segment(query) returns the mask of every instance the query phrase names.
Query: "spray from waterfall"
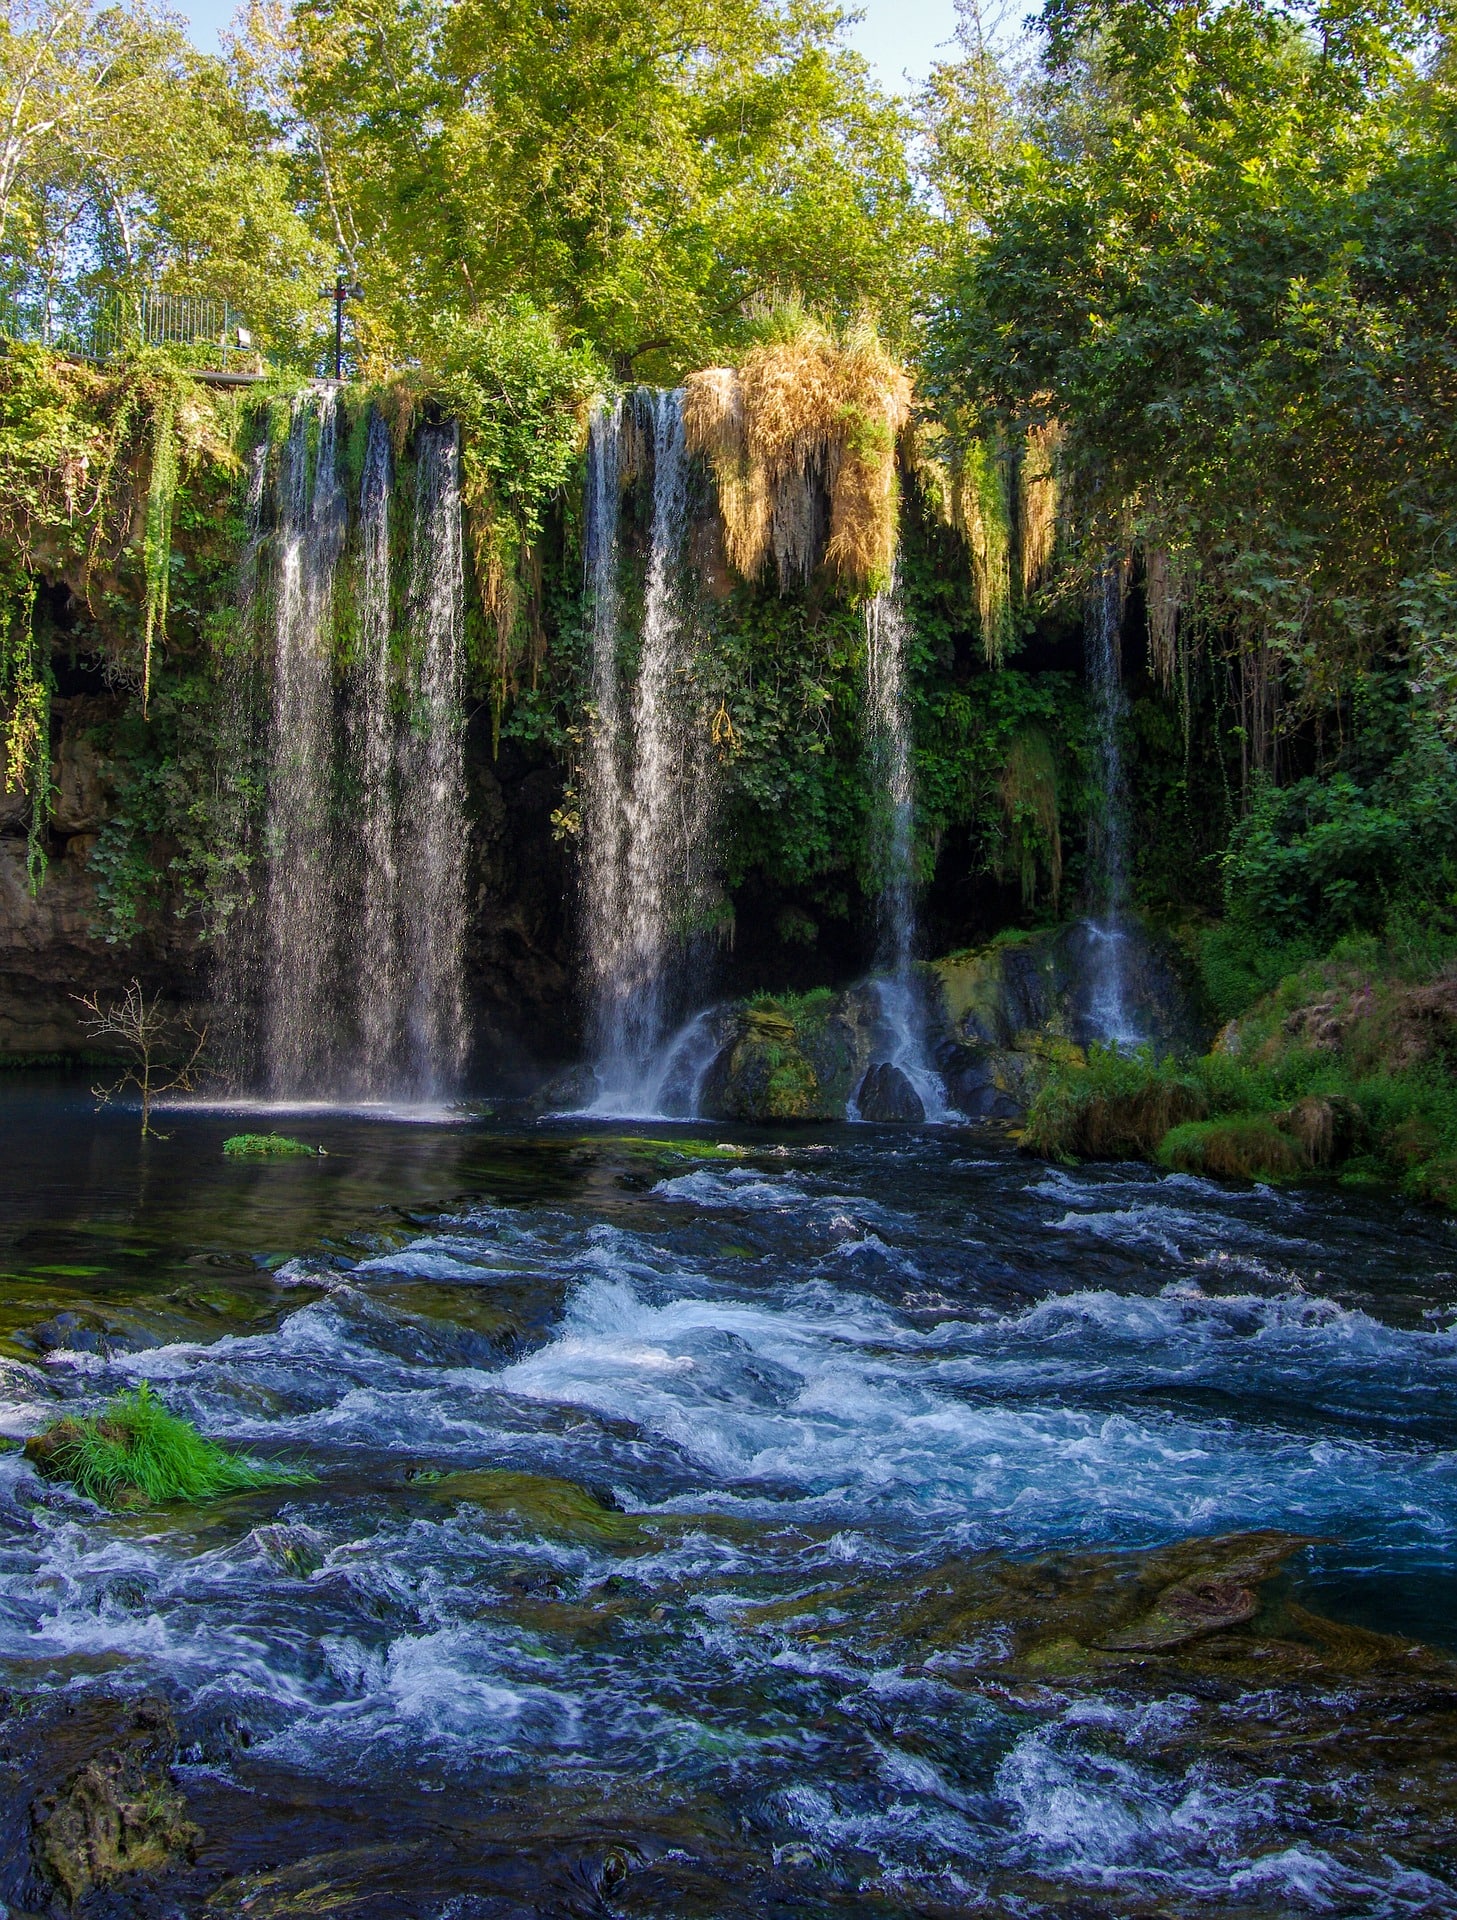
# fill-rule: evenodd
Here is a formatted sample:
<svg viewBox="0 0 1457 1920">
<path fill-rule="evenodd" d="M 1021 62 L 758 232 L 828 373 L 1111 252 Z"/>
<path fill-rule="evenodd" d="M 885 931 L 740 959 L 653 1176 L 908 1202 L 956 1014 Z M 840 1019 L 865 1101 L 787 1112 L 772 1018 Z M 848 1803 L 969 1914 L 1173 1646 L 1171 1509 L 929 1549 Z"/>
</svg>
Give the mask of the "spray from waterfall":
<svg viewBox="0 0 1457 1920">
<path fill-rule="evenodd" d="M 897 579 L 895 575 L 867 604 L 865 612 L 866 647 L 866 730 L 872 776 L 878 800 L 876 853 L 881 882 L 879 906 L 881 975 L 875 983 L 884 1031 L 882 1062 L 897 1069 L 917 1095 L 926 1120 L 939 1124 L 956 1117 L 948 1104 L 944 1085 L 930 1062 L 923 1012 L 913 971 L 915 938 L 914 827 L 914 777 L 906 672 L 909 633 Z"/>
<path fill-rule="evenodd" d="M 266 846 L 264 1073 L 267 1089 L 277 1097 L 328 1092 L 334 1077 L 334 1009 L 337 998 L 333 838 L 334 708 L 330 634 L 335 570 L 348 526 L 345 496 L 337 474 L 337 395 L 327 388 L 314 400 L 306 396 L 296 400 L 280 474 L 274 618 L 273 694 Z M 317 419 L 317 442 L 310 462 L 310 426 Z"/>
<path fill-rule="evenodd" d="M 1133 1047 L 1146 1038 L 1130 1004 L 1128 974 L 1130 941 L 1127 914 L 1127 795 L 1118 730 L 1128 710 L 1121 675 L 1121 635 L 1124 577 L 1121 561 L 1111 556 L 1103 567 L 1085 614 L 1085 641 L 1088 684 L 1092 699 L 1094 756 L 1098 801 L 1090 835 L 1089 894 L 1093 912 L 1086 924 L 1090 991 L 1088 1017 L 1093 1037 L 1119 1048 Z"/>
<path fill-rule="evenodd" d="M 684 595 L 683 549 L 687 517 L 687 465 L 680 392 L 641 393 L 596 415 L 589 444 L 587 569 L 592 598 L 594 719 L 583 796 L 583 926 L 590 994 L 589 1028 L 597 1086 L 593 1111 L 617 1114 L 656 1112 L 671 1054 L 670 1029 L 682 1006 L 685 965 L 704 902 L 713 814 L 712 767 L 699 678 L 695 630 Z M 652 509 L 636 674 L 630 690 L 624 685 L 619 580 L 621 443 L 628 426 L 652 447 Z"/>
</svg>

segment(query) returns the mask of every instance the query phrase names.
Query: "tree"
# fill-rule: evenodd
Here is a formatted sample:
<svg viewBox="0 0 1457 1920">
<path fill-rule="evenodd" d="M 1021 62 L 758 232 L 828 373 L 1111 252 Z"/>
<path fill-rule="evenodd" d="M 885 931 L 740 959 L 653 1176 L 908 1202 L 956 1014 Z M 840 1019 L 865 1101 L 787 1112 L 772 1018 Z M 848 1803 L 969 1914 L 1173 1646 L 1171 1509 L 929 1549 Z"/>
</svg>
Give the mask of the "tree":
<svg viewBox="0 0 1457 1920">
<path fill-rule="evenodd" d="M 163 1008 L 160 992 L 148 999 L 136 977 L 132 979 L 121 1000 L 102 1007 L 99 993 L 88 996 L 73 996 L 91 1017 L 82 1022 L 87 1032 L 97 1039 L 117 1044 L 129 1060 L 124 1072 L 113 1083 L 93 1087 L 93 1095 L 101 1104 L 114 1099 L 128 1086 L 137 1089 L 141 1102 L 141 1137 L 154 1133 L 149 1121 L 155 1099 L 170 1092 L 195 1090 L 197 1066 L 207 1039 L 206 1026 L 199 1032 L 188 1019 L 180 1022 Z"/>
<path fill-rule="evenodd" d="M 1141 0 L 1050 0 L 1043 16 L 1047 71 L 1032 99 L 1025 147 L 1003 170 L 995 221 L 951 265 L 933 334 L 932 375 L 948 411 L 975 420 L 1055 419 L 1090 562 L 1130 537 L 1155 557 L 1156 620 L 1230 647 L 1238 657 L 1248 764 L 1273 766 L 1282 701 L 1294 714 L 1326 703 L 1383 648 L 1402 639 L 1418 674 L 1442 675 L 1439 641 L 1453 627 L 1453 527 L 1457 520 L 1457 369 L 1451 350 L 1457 278 L 1449 237 L 1457 216 L 1457 100 L 1441 66 L 1424 71 L 1421 51 L 1443 22 L 1435 8 L 1336 1 L 1299 10 L 1267 0 L 1202 0 L 1170 10 Z"/>
<path fill-rule="evenodd" d="M 906 155 L 906 115 L 872 88 L 862 61 L 839 45 L 841 14 L 815 0 L 552 0 L 304 0 L 291 16 L 256 7 L 239 52 L 286 122 L 298 157 L 304 200 L 366 288 L 362 333 L 382 358 L 412 353 L 423 328 L 447 312 L 476 316 L 506 298 L 524 298 L 632 373 L 653 377 L 699 364 L 741 336 L 746 306 L 788 289 L 839 318 L 868 303 L 902 336 L 912 300 L 907 267 L 925 227 Z"/>
<path fill-rule="evenodd" d="M 152 292 L 204 295 L 239 308 L 276 348 L 295 351 L 319 325 L 310 286 L 301 301 L 298 278 L 315 264 L 316 246 L 292 201 L 293 181 L 273 123 L 249 101 L 239 73 L 191 48 L 177 19 L 144 0 L 8 0 L 0 24 L 0 288 L 30 310 L 46 340 L 82 328 L 107 301 Z"/>
</svg>

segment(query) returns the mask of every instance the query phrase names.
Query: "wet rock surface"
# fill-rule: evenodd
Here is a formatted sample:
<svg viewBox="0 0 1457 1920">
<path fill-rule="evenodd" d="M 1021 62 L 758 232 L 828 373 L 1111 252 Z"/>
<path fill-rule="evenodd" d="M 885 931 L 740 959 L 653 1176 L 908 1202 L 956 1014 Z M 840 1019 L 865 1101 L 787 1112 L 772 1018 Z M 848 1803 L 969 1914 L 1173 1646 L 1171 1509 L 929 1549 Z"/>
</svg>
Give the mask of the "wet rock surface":
<svg viewBox="0 0 1457 1920">
<path fill-rule="evenodd" d="M 856 1092 L 855 1101 L 861 1119 L 868 1122 L 919 1124 L 925 1120 L 925 1107 L 919 1095 L 904 1073 L 891 1063 L 880 1063 L 868 1071 Z"/>
</svg>

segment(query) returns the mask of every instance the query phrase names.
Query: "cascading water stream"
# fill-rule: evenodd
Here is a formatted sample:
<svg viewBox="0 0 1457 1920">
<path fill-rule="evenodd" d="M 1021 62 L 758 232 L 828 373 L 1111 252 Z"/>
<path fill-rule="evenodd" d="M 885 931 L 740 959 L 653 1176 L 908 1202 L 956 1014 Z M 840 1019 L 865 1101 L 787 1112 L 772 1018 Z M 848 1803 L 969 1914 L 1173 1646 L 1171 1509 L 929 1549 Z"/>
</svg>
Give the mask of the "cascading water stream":
<svg viewBox="0 0 1457 1920">
<path fill-rule="evenodd" d="M 462 714 L 464 580 L 459 434 L 453 425 L 424 427 L 419 435 L 411 592 L 410 720 L 401 763 L 399 870 L 402 878 L 396 979 L 409 982 L 405 1021 L 408 1086 L 420 1097 L 452 1092 L 464 1067 L 469 1043 L 464 978 L 466 883 L 465 765 Z"/>
<path fill-rule="evenodd" d="M 656 1113 L 674 1051 L 668 1044 L 684 957 L 702 903 L 712 820 L 711 774 L 697 681 L 694 628 L 685 605 L 681 562 L 687 515 L 687 464 L 680 393 L 664 391 L 633 400 L 649 417 L 653 458 L 652 513 L 638 664 L 629 702 L 622 684 L 618 575 L 618 506 L 624 407 L 598 410 L 588 454 L 588 570 L 593 602 L 593 686 L 595 721 L 585 788 L 584 928 L 591 995 L 590 1025 L 597 1089 L 592 1111 L 615 1115 Z"/>
<path fill-rule="evenodd" d="M 337 473 L 337 394 L 326 389 L 296 401 L 280 477 L 275 602 L 272 723 L 266 844 L 269 872 L 265 910 L 264 1078 L 268 1091 L 278 1098 L 329 1092 L 334 1076 L 336 921 L 333 844 L 334 707 L 330 633 L 334 574 L 347 529 L 347 503 Z M 318 433 L 310 485 L 310 426 L 317 408 Z"/>
<path fill-rule="evenodd" d="M 392 701 L 390 558 L 390 515 L 393 475 L 389 433 L 378 411 L 371 411 L 360 496 L 358 610 L 360 663 L 356 739 L 361 799 L 361 920 L 358 933 L 359 1017 L 362 1077 L 367 1085 L 388 1085 L 395 1071 L 403 987 L 397 926 L 398 870 L 396 852 L 395 772 L 397 720 Z"/>
<path fill-rule="evenodd" d="M 882 975 L 875 983 L 889 1048 L 887 1062 L 902 1074 L 920 1100 L 926 1121 L 940 1124 L 957 1117 L 948 1104 L 944 1085 L 929 1059 L 922 1012 L 914 980 L 915 908 L 913 864 L 914 779 L 905 673 L 908 633 L 898 582 L 893 578 L 866 606 L 866 717 L 871 763 L 881 802 L 879 861 L 881 876 L 880 910 Z"/>
<path fill-rule="evenodd" d="M 1090 838 L 1091 866 L 1089 890 L 1094 911 L 1087 923 L 1090 990 L 1088 1017 L 1093 1037 L 1116 1048 L 1131 1048 L 1147 1038 L 1131 1007 L 1127 971 L 1130 944 L 1127 920 L 1127 798 L 1118 730 L 1127 709 L 1121 674 L 1121 634 L 1124 576 L 1120 560 L 1112 557 L 1105 563 L 1085 615 L 1085 637 L 1088 684 L 1092 695 L 1098 808 Z"/>
<path fill-rule="evenodd" d="M 464 966 L 467 837 L 461 684 L 463 665 L 463 561 L 458 436 L 455 427 L 425 426 L 419 433 L 407 633 L 402 643 L 394 621 L 391 568 L 394 473 L 388 430 L 377 413 L 368 422 L 353 565 L 358 650 L 352 670 L 336 678 L 333 639 L 336 576 L 349 524 L 338 468 L 338 394 L 326 387 L 296 401 L 276 487 L 272 546 L 266 820 L 261 838 L 266 874 L 258 939 L 240 927 L 222 952 L 223 997 L 241 1034 L 255 997 L 260 1009 L 262 1090 L 273 1100 L 437 1100 L 456 1090 L 469 1052 Z M 239 580 L 245 633 L 252 627 L 262 536 L 261 518 Z"/>
</svg>

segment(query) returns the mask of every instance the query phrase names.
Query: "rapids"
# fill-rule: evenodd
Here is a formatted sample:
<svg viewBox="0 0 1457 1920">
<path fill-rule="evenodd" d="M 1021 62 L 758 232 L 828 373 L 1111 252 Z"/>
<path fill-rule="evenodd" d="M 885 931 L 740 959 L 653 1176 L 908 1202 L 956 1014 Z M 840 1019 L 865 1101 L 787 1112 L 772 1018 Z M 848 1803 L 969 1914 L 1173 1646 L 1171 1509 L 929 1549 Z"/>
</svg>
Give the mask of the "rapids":
<svg viewBox="0 0 1457 1920">
<path fill-rule="evenodd" d="M 1384 1200 L 1230 1187 L 1128 1167 L 1049 1171 L 982 1130 L 842 1128 L 780 1136 L 318 1115 L 289 1123 L 327 1156 L 272 1164 L 224 1162 L 228 1115 L 174 1108 L 144 1146 L 130 1114 L 94 1110 L 79 1084 L 25 1079 L 0 1090 L 6 1180 L 0 1200 L 2 1431 L 14 1437 L 144 1379 L 215 1438 L 313 1467 L 319 1481 L 182 1509 L 106 1515 L 0 1453 L 0 1685 L 39 1726 L 59 1702 L 160 1694 L 173 1710 L 196 1860 L 110 1912 L 387 1915 L 1433 1914 L 1453 1912 L 1453 1576 L 1457 1566 L 1457 1283 L 1451 1225 Z M 1300 1536 L 1250 1632 L 1133 1660 L 1097 1652 L 1073 1613 L 1122 1580 L 1183 1578 L 1189 1539 L 1259 1530 Z M 0 1783 L 0 1902 L 31 1906 L 21 1782 Z M 1028 1654 L 1026 1620 L 1053 1620 Z"/>
</svg>

